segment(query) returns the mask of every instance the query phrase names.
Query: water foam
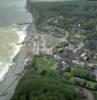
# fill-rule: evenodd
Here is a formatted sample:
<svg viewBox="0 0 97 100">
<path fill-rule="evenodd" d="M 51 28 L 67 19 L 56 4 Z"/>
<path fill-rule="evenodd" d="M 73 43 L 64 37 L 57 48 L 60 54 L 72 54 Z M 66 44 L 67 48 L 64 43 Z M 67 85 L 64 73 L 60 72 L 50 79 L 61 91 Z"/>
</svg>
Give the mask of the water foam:
<svg viewBox="0 0 97 100">
<path fill-rule="evenodd" d="M 24 40 L 26 36 L 26 30 L 28 26 L 25 26 L 21 29 L 23 30 L 16 29 L 18 28 L 14 29 L 18 32 L 16 32 L 19 37 L 18 42 L 18 43 L 22 43 Z M 11 58 L 13 61 L 14 58 L 19 52 L 22 46 L 23 45 L 16 45 L 15 43 L 14 48 L 14 53 Z"/>
<path fill-rule="evenodd" d="M 1 65 L 5 67 L 2 67 L 1 71 L 0 69 L 0 82 L 4 79 L 5 75 L 8 71 L 9 70 L 9 66 L 11 66 L 11 64 L 3 64 Z"/>
<path fill-rule="evenodd" d="M 23 45 L 17 45 L 14 43 L 9 44 L 13 46 L 14 46 L 14 52 L 10 58 L 10 62 L 6 64 L 5 62 L 5 64 L 2 62 L 0 62 L 0 83 L 2 81 L 9 70 L 10 66 L 14 63 L 12 62 L 14 58 L 19 52 L 22 46 Z M 17 33 L 19 37 L 18 41 L 19 43 L 23 42 L 26 36 L 26 30 L 28 26 L 27 25 L 25 26 L 21 29 L 15 28 L 11 29 L 16 31 L 16 35 Z"/>
</svg>

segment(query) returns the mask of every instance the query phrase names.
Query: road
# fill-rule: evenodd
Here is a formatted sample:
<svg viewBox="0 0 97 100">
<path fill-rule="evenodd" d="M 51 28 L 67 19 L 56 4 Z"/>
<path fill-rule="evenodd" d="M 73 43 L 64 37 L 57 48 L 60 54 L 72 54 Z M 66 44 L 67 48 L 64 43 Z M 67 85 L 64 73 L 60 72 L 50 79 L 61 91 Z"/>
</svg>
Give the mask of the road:
<svg viewBox="0 0 97 100">
<path fill-rule="evenodd" d="M 65 37 L 64 37 L 60 39 L 61 41 L 62 42 L 67 41 L 67 40 L 69 36 L 69 32 L 67 31 L 65 31 Z"/>
<path fill-rule="evenodd" d="M 86 89 L 84 89 L 84 91 L 87 95 L 87 99 L 85 100 L 94 100 L 94 98 L 92 92 Z"/>
</svg>

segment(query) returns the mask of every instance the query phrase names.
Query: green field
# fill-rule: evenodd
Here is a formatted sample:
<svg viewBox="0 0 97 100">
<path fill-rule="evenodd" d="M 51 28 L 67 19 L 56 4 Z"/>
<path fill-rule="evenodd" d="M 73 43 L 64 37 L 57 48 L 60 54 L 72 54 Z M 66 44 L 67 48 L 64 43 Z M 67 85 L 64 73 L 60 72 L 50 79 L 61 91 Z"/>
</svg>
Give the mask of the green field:
<svg viewBox="0 0 97 100">
<path fill-rule="evenodd" d="M 49 67 L 52 67 L 54 64 L 54 62 L 45 58 L 46 57 L 35 57 L 35 67 L 37 67 L 39 72 L 43 70 L 47 70 L 51 68 Z"/>
</svg>

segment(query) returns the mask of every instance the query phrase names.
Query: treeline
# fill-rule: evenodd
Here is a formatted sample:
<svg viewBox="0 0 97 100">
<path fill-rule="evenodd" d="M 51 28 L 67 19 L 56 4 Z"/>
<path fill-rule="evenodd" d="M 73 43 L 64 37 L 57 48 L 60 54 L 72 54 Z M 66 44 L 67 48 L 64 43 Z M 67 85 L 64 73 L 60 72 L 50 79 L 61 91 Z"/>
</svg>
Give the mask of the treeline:
<svg viewBox="0 0 97 100">
<path fill-rule="evenodd" d="M 84 16 L 88 17 L 92 17 L 92 18 L 97 16 L 97 2 L 93 1 L 84 2 L 86 1 L 84 0 L 80 0 L 76 1 L 62 2 L 40 2 L 36 3 L 36 2 L 31 3 L 30 1 L 29 6 L 29 8 L 32 13 L 33 9 L 36 9 L 39 13 L 40 17 L 47 18 L 53 16 L 61 15 L 66 16 L 78 16 L 82 17 Z"/>
<path fill-rule="evenodd" d="M 81 24 L 83 29 L 86 30 L 90 29 L 89 30 L 95 29 L 95 27 L 97 23 L 97 1 L 94 1 L 90 0 L 92 1 L 82 0 L 75 0 L 77 1 L 57 2 L 36 2 L 38 3 L 34 2 L 32 3 L 30 2 L 28 3 L 29 7 L 29 9 L 31 13 L 34 12 L 34 14 L 33 14 L 35 17 L 36 19 L 37 17 L 36 24 L 40 24 L 44 22 L 48 19 L 52 18 L 53 17 L 63 16 L 64 18 L 64 19 L 60 21 L 59 19 L 60 24 L 59 22 L 58 25 L 58 26 L 62 27 L 66 29 L 71 30 L 73 27 L 74 29 L 74 25 L 76 28 L 76 25 Z M 36 15 L 35 13 L 36 10 Z"/>
<path fill-rule="evenodd" d="M 94 34 L 97 34 L 97 0 L 74 0 L 76 1 L 71 1 L 67 2 L 69 1 L 61 2 L 33 2 L 34 3 L 29 2 L 29 8 L 30 12 L 36 11 L 35 18 L 37 18 L 36 23 L 38 25 L 45 22 L 50 19 L 55 18 L 54 20 L 49 22 L 49 23 L 47 24 L 52 25 L 63 28 L 67 30 L 68 30 L 71 34 L 73 29 L 74 31 L 74 33 L 78 33 L 80 30 L 80 33 L 85 35 L 86 36 L 86 40 L 85 41 L 90 37 L 93 39 L 91 35 L 94 35 L 95 38 L 96 35 Z M 58 22 L 57 24 L 52 22 L 55 20 L 59 21 Z M 89 39 L 89 45 L 91 41 Z M 80 24 L 80 29 L 78 25 Z M 58 17 L 61 16 L 61 18 Z M 39 17 L 36 17 L 37 16 Z M 95 43 L 96 45 L 96 42 Z"/>
<path fill-rule="evenodd" d="M 74 86 L 69 84 L 68 81 L 67 82 L 65 78 L 63 78 L 59 75 L 57 70 L 52 68 L 53 64 L 54 64 L 51 60 L 51 59 L 43 57 L 35 57 L 32 63 L 33 63 L 33 64 L 30 70 L 29 69 L 20 81 L 17 87 L 14 95 L 11 100 L 82 100 L 80 96 L 76 91 Z"/>
</svg>

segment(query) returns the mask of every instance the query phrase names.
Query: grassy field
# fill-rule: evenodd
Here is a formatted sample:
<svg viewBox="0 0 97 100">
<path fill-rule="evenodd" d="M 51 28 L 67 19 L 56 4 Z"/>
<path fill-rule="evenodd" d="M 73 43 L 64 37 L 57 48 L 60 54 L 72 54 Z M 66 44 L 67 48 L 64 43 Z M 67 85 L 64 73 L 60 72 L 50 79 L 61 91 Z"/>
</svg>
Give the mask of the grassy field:
<svg viewBox="0 0 97 100">
<path fill-rule="evenodd" d="M 48 59 L 47 59 L 44 57 L 35 57 L 34 61 L 35 59 L 35 67 L 37 67 L 39 72 L 41 72 L 43 70 L 47 70 L 51 68 L 54 64 L 54 62 L 52 60 Z"/>
</svg>

